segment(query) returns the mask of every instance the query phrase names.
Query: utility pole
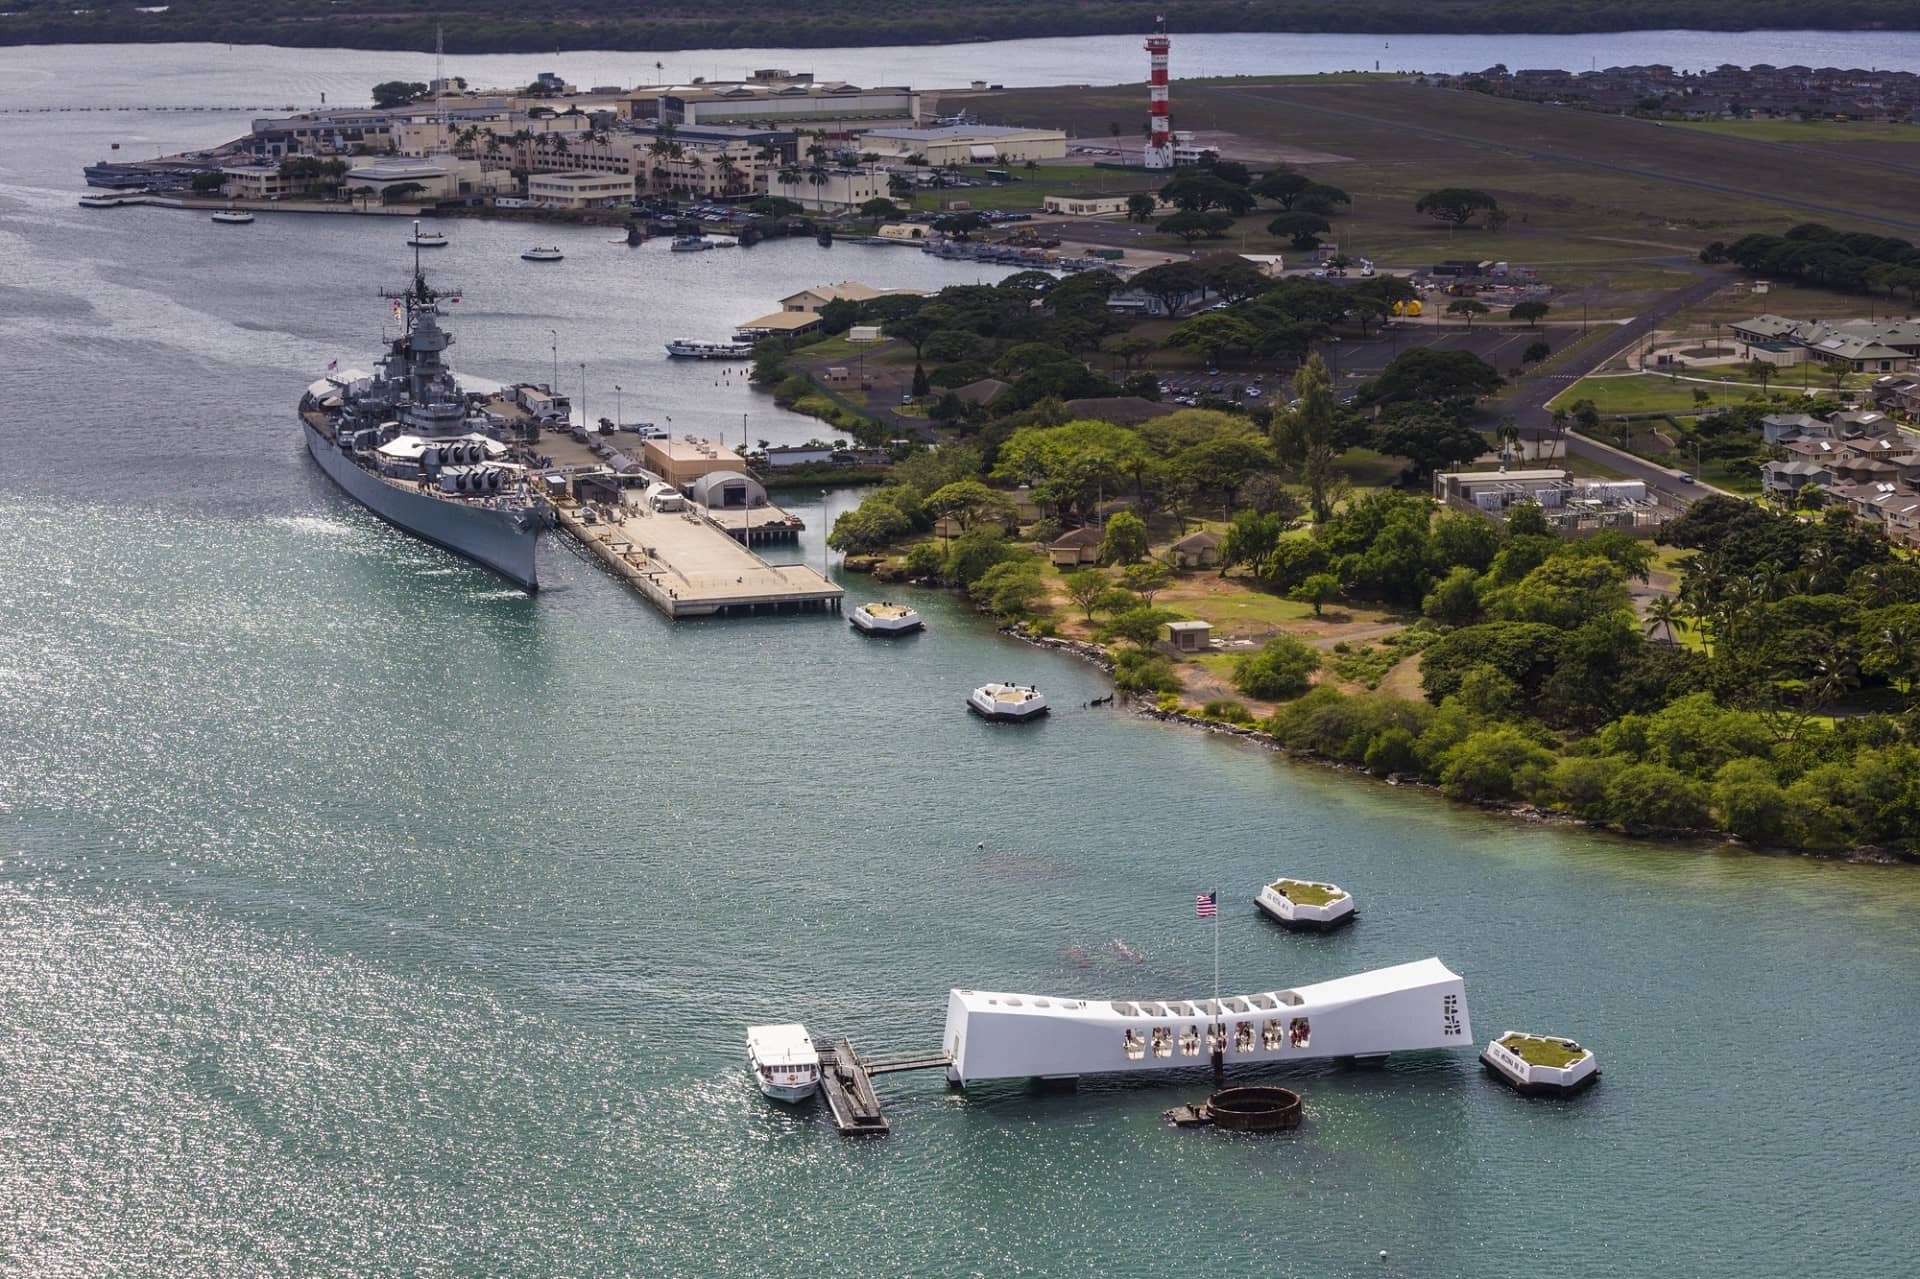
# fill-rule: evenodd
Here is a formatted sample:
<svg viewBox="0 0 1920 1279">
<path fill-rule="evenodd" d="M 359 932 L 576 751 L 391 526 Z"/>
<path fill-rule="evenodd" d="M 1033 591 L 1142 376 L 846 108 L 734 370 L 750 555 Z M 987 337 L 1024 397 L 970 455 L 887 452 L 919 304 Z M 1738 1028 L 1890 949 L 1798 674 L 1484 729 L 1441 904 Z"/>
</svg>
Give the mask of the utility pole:
<svg viewBox="0 0 1920 1279">
<path fill-rule="evenodd" d="M 552 340 L 553 366 L 553 371 L 549 391 L 557 394 L 558 388 L 557 330 L 550 329 L 550 336 Z"/>
<path fill-rule="evenodd" d="M 621 424 L 623 415 L 622 410 L 622 393 L 623 389 L 620 384 L 614 384 L 614 388 L 616 395 L 616 405 L 615 424 L 617 429 Z"/>
<path fill-rule="evenodd" d="M 587 385 L 586 374 L 587 366 L 585 362 L 581 362 L 579 366 L 581 374 L 581 410 L 583 423 L 591 427 L 591 420 L 588 416 L 587 403 Z"/>
</svg>

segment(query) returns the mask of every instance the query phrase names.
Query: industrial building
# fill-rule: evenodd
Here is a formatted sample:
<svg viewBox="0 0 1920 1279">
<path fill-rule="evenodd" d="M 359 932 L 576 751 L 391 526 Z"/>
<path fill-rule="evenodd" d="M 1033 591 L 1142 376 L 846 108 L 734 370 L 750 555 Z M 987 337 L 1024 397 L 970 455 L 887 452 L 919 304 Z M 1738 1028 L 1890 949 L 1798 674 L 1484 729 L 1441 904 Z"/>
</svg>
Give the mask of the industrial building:
<svg viewBox="0 0 1920 1279">
<path fill-rule="evenodd" d="M 919 118 L 919 93 L 903 86 L 863 88 L 842 82 L 816 83 L 797 79 L 777 82 L 717 83 L 638 89 L 627 95 L 621 114 L 635 120 L 655 120 L 680 125 L 728 124 L 794 126 L 810 128 L 849 127 L 890 121 L 913 122 Z"/>
<path fill-rule="evenodd" d="M 767 192 L 770 196 L 788 199 L 811 211 L 854 210 L 867 201 L 887 196 L 889 189 L 887 173 L 876 169 L 829 169 L 809 172 L 787 171 L 777 172 L 768 177 Z"/>
<path fill-rule="evenodd" d="M 1015 164 L 1065 158 L 1067 141 L 1064 131 L 977 125 L 948 125 L 921 129 L 885 127 L 866 130 L 861 139 L 862 150 L 889 159 L 904 160 L 918 155 L 930 168 L 972 164 Z"/>
<path fill-rule="evenodd" d="M 631 201 L 635 192 L 633 178 L 621 175 L 577 171 L 560 173 L 530 174 L 527 180 L 527 198 L 534 206 L 558 209 L 581 209 L 600 208 Z"/>
</svg>

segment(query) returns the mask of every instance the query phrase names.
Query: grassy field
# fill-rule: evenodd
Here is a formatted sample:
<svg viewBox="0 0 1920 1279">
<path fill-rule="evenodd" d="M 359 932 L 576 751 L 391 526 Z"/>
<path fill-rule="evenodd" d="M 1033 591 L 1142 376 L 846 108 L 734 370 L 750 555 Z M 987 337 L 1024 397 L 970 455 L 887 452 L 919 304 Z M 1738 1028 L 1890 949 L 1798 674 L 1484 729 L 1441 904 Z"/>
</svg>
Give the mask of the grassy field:
<svg viewBox="0 0 1920 1279">
<path fill-rule="evenodd" d="M 1920 144 L 1920 125 L 1879 121 L 1845 121 L 1823 120 L 1808 121 L 1756 119 L 1668 123 L 1668 127 L 1686 128 L 1724 136 L 1779 143 L 1828 145 L 1861 142 L 1887 142 Z"/>
<path fill-rule="evenodd" d="M 1591 400 L 1602 415 L 1661 412 L 1696 413 L 1699 409 L 1692 393 L 1697 384 L 1676 382 L 1660 375 L 1643 374 L 1623 376 L 1590 377 L 1579 380 L 1551 401 L 1553 407 L 1568 407 L 1584 399 Z M 1727 397 L 1727 392 L 1720 392 L 1714 396 L 1717 405 Z"/>
<path fill-rule="evenodd" d="M 1656 128 L 1644 121 L 1457 92 L 1400 80 L 1319 78 L 1176 84 L 1175 122 L 1221 142 L 1228 156 L 1244 156 L 1258 167 L 1292 147 L 1337 158 L 1302 168 L 1354 195 L 1353 211 L 1334 221 L 1341 250 L 1407 266 L 1455 256 L 1574 265 L 1692 256 L 1707 242 L 1755 231 L 1776 232 L 1810 219 L 1894 236 L 1920 233 L 1920 174 L 1877 169 L 1868 183 L 1839 146 L 1829 152 L 1713 129 Z M 1122 86 L 1005 91 L 973 98 L 973 106 L 990 122 L 1064 128 L 1081 136 L 1106 137 L 1112 122 L 1130 130 L 1139 113 L 1137 88 Z M 1441 186 L 1468 186 L 1490 191 L 1512 215 L 1503 231 L 1450 230 L 1413 212 L 1418 195 Z M 1849 135 L 1872 139 L 1877 155 L 1906 154 L 1920 163 L 1920 127 L 1909 145 L 1880 132 Z M 1274 249 L 1264 213 L 1236 228 L 1251 252 Z"/>
</svg>

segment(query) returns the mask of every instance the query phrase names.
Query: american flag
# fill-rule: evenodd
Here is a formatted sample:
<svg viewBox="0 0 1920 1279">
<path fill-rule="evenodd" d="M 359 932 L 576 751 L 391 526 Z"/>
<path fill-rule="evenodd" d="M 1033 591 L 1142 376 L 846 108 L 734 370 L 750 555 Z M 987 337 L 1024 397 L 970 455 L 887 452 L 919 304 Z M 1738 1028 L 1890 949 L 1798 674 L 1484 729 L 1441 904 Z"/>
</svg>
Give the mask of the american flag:
<svg viewBox="0 0 1920 1279">
<path fill-rule="evenodd" d="M 1196 895 L 1196 912 L 1198 917 L 1205 918 L 1217 916 L 1217 890 L 1212 892 Z"/>
<path fill-rule="evenodd" d="M 338 366 L 338 361 L 337 359 L 329 361 L 326 367 L 329 372 L 336 370 Z"/>
</svg>

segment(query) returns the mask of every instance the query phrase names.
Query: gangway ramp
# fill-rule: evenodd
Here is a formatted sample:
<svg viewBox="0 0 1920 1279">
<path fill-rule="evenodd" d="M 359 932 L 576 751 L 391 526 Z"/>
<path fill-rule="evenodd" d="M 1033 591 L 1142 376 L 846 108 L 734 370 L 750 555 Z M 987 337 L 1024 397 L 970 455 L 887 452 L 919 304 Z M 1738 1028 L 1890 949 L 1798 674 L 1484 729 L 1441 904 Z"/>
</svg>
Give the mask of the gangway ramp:
<svg viewBox="0 0 1920 1279">
<path fill-rule="evenodd" d="M 872 1076 L 914 1070 L 944 1068 L 951 1063 L 946 1054 L 925 1054 L 863 1061 L 849 1040 L 843 1039 L 820 1052 L 821 1088 L 837 1131 L 849 1135 L 887 1135 L 891 1129 L 872 1084 Z"/>
</svg>

